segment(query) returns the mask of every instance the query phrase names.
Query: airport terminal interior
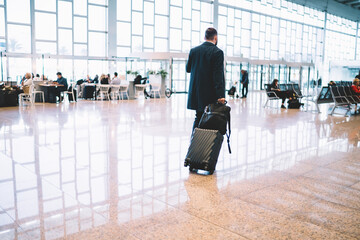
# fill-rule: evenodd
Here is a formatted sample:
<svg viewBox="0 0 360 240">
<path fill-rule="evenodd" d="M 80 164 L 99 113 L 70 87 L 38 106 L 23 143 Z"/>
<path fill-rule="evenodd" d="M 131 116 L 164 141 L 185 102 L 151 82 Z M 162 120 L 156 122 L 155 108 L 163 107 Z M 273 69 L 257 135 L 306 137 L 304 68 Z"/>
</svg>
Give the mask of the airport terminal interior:
<svg viewBox="0 0 360 240">
<path fill-rule="evenodd" d="M 360 73 L 360 2 L 355 0 L 51 0 L 0 0 L 0 55 L 1 59 L 0 104 L 0 239 L 32 240 L 65 239 L 298 239 L 360 239 L 360 98 L 358 94 Z M 204 42 L 205 30 L 210 27 L 217 28 L 218 46 L 224 53 L 224 74 L 227 105 L 231 107 L 230 154 L 225 135 L 214 174 L 201 170 L 191 171 L 183 165 L 191 140 L 195 111 L 187 109 L 190 74 L 185 72 L 189 51 Z M 282 107 L 282 98 L 269 86 L 277 78 L 280 90 L 292 94 Z M 246 73 L 249 80 L 249 93 L 243 98 L 241 81 Z"/>
</svg>

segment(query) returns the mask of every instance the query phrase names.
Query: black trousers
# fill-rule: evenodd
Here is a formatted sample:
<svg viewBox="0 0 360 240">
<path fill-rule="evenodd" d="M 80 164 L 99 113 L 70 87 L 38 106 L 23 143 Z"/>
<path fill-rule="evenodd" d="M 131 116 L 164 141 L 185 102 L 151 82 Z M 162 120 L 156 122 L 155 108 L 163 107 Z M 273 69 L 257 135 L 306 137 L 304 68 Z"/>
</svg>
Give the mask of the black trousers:
<svg viewBox="0 0 360 240">
<path fill-rule="evenodd" d="M 193 125 L 193 126 L 192 133 L 196 127 L 198 127 L 200 120 L 204 111 L 203 110 L 201 111 L 197 110 L 196 112 L 195 119 Z"/>
<path fill-rule="evenodd" d="M 245 97 L 247 96 L 248 90 L 248 83 L 244 84 L 243 83 L 242 90 L 242 96 Z M 247 91 L 246 92 L 246 93 L 243 92 Z"/>
<path fill-rule="evenodd" d="M 290 98 L 292 97 L 294 92 L 289 90 L 290 91 L 275 91 L 276 95 L 280 98 L 282 99 L 282 103 L 284 104 L 284 103 L 286 99 L 286 98 Z"/>
</svg>

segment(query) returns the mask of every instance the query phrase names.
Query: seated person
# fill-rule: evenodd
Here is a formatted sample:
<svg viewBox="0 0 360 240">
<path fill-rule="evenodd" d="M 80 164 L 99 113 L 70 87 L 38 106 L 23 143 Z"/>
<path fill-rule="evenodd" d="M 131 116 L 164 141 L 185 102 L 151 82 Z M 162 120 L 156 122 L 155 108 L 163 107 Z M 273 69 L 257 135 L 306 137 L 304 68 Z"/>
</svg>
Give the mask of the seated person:
<svg viewBox="0 0 360 240">
<path fill-rule="evenodd" d="M 351 87 L 352 92 L 356 95 L 360 97 L 360 80 L 357 78 L 356 77 L 353 81 L 353 85 Z M 357 112 L 357 104 L 355 104 L 355 114 L 360 113 L 360 108 Z"/>
<path fill-rule="evenodd" d="M 118 74 L 116 71 L 114 74 L 114 77 L 111 82 L 112 85 L 120 85 L 121 80 L 120 79 L 118 76 Z"/>
<path fill-rule="evenodd" d="M 292 99 L 292 92 L 290 91 L 281 91 L 281 90 L 278 84 L 278 79 L 274 79 L 271 85 L 270 84 L 271 91 L 274 91 L 277 96 L 282 99 L 282 103 L 281 108 L 287 108 L 284 105 L 286 98 Z"/>
<path fill-rule="evenodd" d="M 93 81 L 88 74 L 86 78 L 84 81 L 84 82 L 88 83 L 92 83 Z"/>
<path fill-rule="evenodd" d="M 97 84 L 99 81 L 99 76 L 96 74 L 92 82 L 93 83 Z"/>
<path fill-rule="evenodd" d="M 35 76 L 34 81 L 42 81 L 39 74 L 36 74 L 36 78 Z"/>
<path fill-rule="evenodd" d="M 100 77 L 100 84 L 109 84 L 109 82 L 107 76 L 104 74 L 103 73 Z"/>
<path fill-rule="evenodd" d="M 360 80 L 356 78 L 353 80 L 353 85 L 351 87 L 352 91 L 357 95 L 360 95 Z"/>
<path fill-rule="evenodd" d="M 59 86 L 58 85 L 56 94 L 59 98 L 61 102 L 60 96 L 60 92 L 65 91 L 69 90 L 68 89 L 68 86 L 67 79 L 63 77 L 62 78 L 62 74 L 61 72 L 57 72 L 57 78 L 56 82 L 60 85 L 64 85 L 63 86 Z"/>
<path fill-rule="evenodd" d="M 26 73 L 24 79 L 22 81 L 21 85 L 24 86 L 29 86 L 33 84 L 33 82 L 32 75 L 30 73 Z"/>
<path fill-rule="evenodd" d="M 328 84 L 328 86 L 336 86 L 336 83 L 334 81 L 330 81 Z"/>
</svg>

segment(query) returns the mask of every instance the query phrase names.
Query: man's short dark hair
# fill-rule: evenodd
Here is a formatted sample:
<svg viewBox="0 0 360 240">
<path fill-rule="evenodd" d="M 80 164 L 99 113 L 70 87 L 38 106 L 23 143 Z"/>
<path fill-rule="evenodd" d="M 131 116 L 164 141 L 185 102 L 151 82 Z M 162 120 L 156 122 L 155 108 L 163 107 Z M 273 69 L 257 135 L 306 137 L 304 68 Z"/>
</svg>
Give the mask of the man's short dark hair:
<svg viewBox="0 0 360 240">
<path fill-rule="evenodd" d="M 62 75 L 62 73 L 61 72 L 57 72 L 56 76 L 57 75 L 63 76 Z"/>
<path fill-rule="evenodd" d="M 116 72 L 114 72 L 114 76 L 118 76 L 118 73 Z"/>
<path fill-rule="evenodd" d="M 207 28 L 206 32 L 205 33 L 205 39 L 208 40 L 213 40 L 216 35 L 217 37 L 217 30 L 214 28 Z"/>
</svg>

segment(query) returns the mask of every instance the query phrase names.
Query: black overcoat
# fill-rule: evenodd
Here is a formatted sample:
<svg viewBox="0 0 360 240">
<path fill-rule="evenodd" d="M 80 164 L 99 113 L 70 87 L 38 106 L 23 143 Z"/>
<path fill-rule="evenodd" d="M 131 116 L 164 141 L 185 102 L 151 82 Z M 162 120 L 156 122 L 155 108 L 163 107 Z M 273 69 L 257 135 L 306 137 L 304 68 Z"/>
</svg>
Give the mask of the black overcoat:
<svg viewBox="0 0 360 240">
<path fill-rule="evenodd" d="M 186 71 L 191 74 L 188 95 L 188 103 L 187 108 L 199 111 L 203 111 L 206 106 L 211 103 L 215 103 L 220 98 L 224 98 L 225 96 L 224 62 L 224 55 L 222 50 L 210 42 L 204 42 L 204 43 L 194 48 L 190 51 L 186 67 Z"/>
</svg>

